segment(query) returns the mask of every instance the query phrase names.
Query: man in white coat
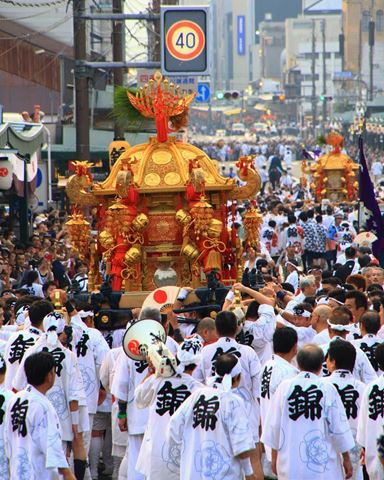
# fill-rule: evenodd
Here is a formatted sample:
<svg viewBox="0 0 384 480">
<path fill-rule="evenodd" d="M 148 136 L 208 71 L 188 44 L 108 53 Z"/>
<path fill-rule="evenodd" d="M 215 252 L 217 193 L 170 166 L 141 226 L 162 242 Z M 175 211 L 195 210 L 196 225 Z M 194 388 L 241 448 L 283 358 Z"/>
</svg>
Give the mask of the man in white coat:
<svg viewBox="0 0 384 480">
<path fill-rule="evenodd" d="M 43 332 L 43 328 L 42 323 L 45 316 L 53 310 L 52 303 L 42 300 L 33 303 L 29 308 L 29 317 L 31 325 L 14 333 L 8 340 L 5 348 L 4 355 L 7 369 L 6 371 L 5 384 L 6 388 L 12 388 L 12 382 L 15 376 L 21 361 L 27 349 L 34 345 L 38 338 Z"/>
<path fill-rule="evenodd" d="M 184 480 L 194 480 L 198 479 L 211 480 L 239 480 L 245 475 L 245 480 L 256 480 L 250 459 L 250 452 L 254 447 L 254 440 L 244 403 L 234 390 L 240 383 L 243 369 L 238 358 L 232 354 L 222 354 L 215 363 L 215 375 L 209 378 L 206 386 L 195 391 L 178 409 L 170 419 L 169 428 L 169 441 L 179 448 L 174 452 L 180 462 L 180 478 Z"/>
<path fill-rule="evenodd" d="M 272 449 L 272 469 L 280 480 L 326 480 L 330 478 L 334 480 L 343 480 L 352 476 L 352 467 L 348 451 L 354 447 L 354 441 L 348 421 L 344 412 L 344 408 L 336 388 L 319 376 L 324 358 L 321 348 L 313 344 L 308 344 L 301 349 L 296 357 L 300 372 L 296 377 L 283 381 L 277 390 L 272 400 L 262 436 L 263 443 Z"/>
<path fill-rule="evenodd" d="M 331 375 L 324 380 L 331 382 L 336 387 L 344 406 L 346 415 L 349 422 L 355 442 L 356 440 L 358 416 L 365 388 L 365 385 L 354 377 L 352 373 L 356 358 L 356 350 L 351 343 L 341 340 L 336 340 L 330 343 L 327 358 L 327 367 Z M 363 476 L 362 468 L 360 464 L 360 447 L 356 444 L 354 448 L 349 452 L 353 469 L 353 480 L 362 480 Z"/>
<path fill-rule="evenodd" d="M 49 352 L 40 352 L 28 357 L 24 365 L 28 384 L 27 388 L 14 396 L 8 405 L 5 417 L 5 446 L 7 455 L 10 461 L 10 480 L 57 480 L 60 473 L 65 480 L 77 480 L 69 468 L 63 449 L 59 421 L 54 408 L 46 396 L 47 391 L 51 389 L 55 381 L 55 358 Z"/>
<path fill-rule="evenodd" d="M 362 459 L 366 467 L 370 480 L 382 480 L 384 477 L 384 467 L 379 458 L 377 447 L 377 440 L 383 432 L 384 416 L 384 374 L 381 374 L 379 377 L 368 385 L 365 391 L 358 419 L 357 441 L 363 448 L 363 452 Z M 376 348 L 375 357 L 381 370 L 384 371 L 384 342 Z"/>
<path fill-rule="evenodd" d="M 119 426 L 122 431 L 128 431 L 128 441 L 126 453 L 127 463 L 126 473 L 127 475 L 127 480 L 144 480 L 143 475 L 136 470 L 136 465 L 148 419 L 148 409 L 138 409 L 134 401 L 134 393 L 136 388 L 143 380 L 146 376 L 148 367 L 148 363 L 144 360 L 140 361 L 135 361 L 124 355 L 120 355 L 114 376 L 111 391 L 118 403 L 119 409 L 118 414 Z M 160 310 L 155 308 L 141 310 L 141 314 L 144 318 L 155 320 L 161 322 L 161 317 Z M 177 348 L 177 343 L 171 338 L 167 336 L 166 345 L 171 352 L 176 356 Z M 125 463 L 122 462 L 120 469 Z M 143 311 L 146 310 L 147 314 Z"/>
<path fill-rule="evenodd" d="M 260 381 L 261 367 L 259 358 L 253 349 L 246 345 L 239 344 L 235 339 L 239 329 L 237 319 L 234 313 L 230 311 L 222 311 L 217 316 L 215 320 L 216 328 L 217 332 L 220 337 L 218 341 L 204 347 L 202 351 L 202 361 L 194 371 L 193 376 L 202 383 L 206 383 L 209 377 L 215 375 L 217 359 L 225 353 L 233 354 L 239 359 L 242 373 L 240 383 L 235 392 L 243 399 L 246 408 L 248 421 L 250 422 L 251 428 L 253 434 L 255 445 L 259 443 L 259 433 L 258 433 L 260 418 L 259 404 L 260 392 Z M 260 452 L 253 451 L 251 456 L 253 469 L 258 477 L 262 477 L 261 460 Z"/>
<path fill-rule="evenodd" d="M 175 450 L 178 446 L 167 443 L 165 438 L 158 435 L 159 432 L 166 432 L 172 416 L 184 401 L 197 389 L 203 386 L 191 376 L 201 357 L 202 342 L 195 336 L 185 340 L 179 347 L 177 357 L 180 363 L 177 371 L 173 376 L 165 378 L 158 376 L 150 364 L 146 378 L 135 390 L 135 401 L 138 408 L 149 408 L 149 417 L 136 468 L 145 476 L 146 480 L 179 480 L 180 476 L 178 459 L 175 458 Z"/>
</svg>

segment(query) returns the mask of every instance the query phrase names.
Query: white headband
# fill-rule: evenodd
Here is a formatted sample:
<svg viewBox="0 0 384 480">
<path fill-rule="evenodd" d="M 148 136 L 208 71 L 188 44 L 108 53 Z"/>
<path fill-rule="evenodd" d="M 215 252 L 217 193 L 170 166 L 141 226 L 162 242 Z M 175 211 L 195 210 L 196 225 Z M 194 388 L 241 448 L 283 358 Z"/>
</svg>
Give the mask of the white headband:
<svg viewBox="0 0 384 480">
<path fill-rule="evenodd" d="M 177 357 L 181 365 L 185 366 L 189 365 L 194 364 L 196 365 L 200 363 L 201 359 L 201 351 L 203 347 L 203 343 L 201 337 L 196 335 L 185 339 L 183 343 L 178 346 L 177 353 Z"/>
<path fill-rule="evenodd" d="M 19 309 L 18 309 L 15 322 L 18 325 L 24 325 L 29 309 L 27 306 L 24 306 Z"/>
<path fill-rule="evenodd" d="M 352 325 L 346 325 L 332 324 L 329 319 L 327 319 L 327 323 L 330 328 L 335 331 L 341 332 L 345 331 L 347 332 L 351 332 L 353 327 Z"/>
<path fill-rule="evenodd" d="M 217 386 L 221 386 L 224 391 L 230 391 L 232 387 L 232 379 L 238 376 L 242 371 L 241 365 L 239 359 L 233 368 L 230 373 L 224 375 L 223 377 L 218 375 L 211 377 L 207 378 L 206 384 L 209 386 L 213 386 L 213 385 Z"/>
<path fill-rule="evenodd" d="M 64 316 L 60 313 L 55 311 L 48 314 L 44 317 L 43 324 L 44 329 L 47 335 L 47 340 L 48 344 L 53 346 L 56 345 L 58 338 L 58 334 L 60 334 L 64 331 L 65 323 Z"/>
<path fill-rule="evenodd" d="M 86 311 L 82 310 L 78 312 L 78 313 L 81 319 L 82 318 L 86 318 L 90 316 L 93 317 L 94 315 L 93 311 Z"/>
</svg>

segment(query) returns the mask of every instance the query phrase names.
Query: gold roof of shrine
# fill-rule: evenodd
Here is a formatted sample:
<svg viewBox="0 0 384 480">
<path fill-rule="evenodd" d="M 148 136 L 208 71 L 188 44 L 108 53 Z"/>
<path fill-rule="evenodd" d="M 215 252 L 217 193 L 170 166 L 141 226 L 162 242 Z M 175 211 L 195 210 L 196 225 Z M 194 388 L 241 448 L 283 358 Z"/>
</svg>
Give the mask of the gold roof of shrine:
<svg viewBox="0 0 384 480">
<path fill-rule="evenodd" d="M 235 180 L 220 175 L 215 161 L 211 160 L 204 151 L 190 144 L 179 141 L 174 137 L 168 137 L 168 141 L 159 143 L 156 137 L 150 137 L 148 143 L 136 145 L 130 148 L 118 158 L 105 182 L 94 184 L 91 192 L 95 195 L 116 195 L 116 182 L 118 174 L 124 167 L 124 163 L 129 163 L 134 175 L 134 182 L 140 193 L 167 192 L 173 191 L 177 192 L 184 191 L 190 178 L 189 169 L 189 161 L 197 158 L 204 175 L 206 191 L 231 190 L 236 186 Z"/>
<path fill-rule="evenodd" d="M 320 168 L 324 170 L 343 170 L 350 163 L 353 170 L 358 170 L 359 167 L 357 163 L 353 162 L 353 161 L 348 155 L 341 153 L 330 152 L 318 158 L 318 160 L 311 166 L 311 170 L 316 170 Z"/>
</svg>

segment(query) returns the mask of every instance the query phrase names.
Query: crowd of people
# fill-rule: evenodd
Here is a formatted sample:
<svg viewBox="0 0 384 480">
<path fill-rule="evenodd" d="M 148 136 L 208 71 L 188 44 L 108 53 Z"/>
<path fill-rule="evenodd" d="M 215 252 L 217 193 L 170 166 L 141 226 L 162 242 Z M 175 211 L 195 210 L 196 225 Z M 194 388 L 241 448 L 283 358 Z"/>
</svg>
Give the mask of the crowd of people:
<svg viewBox="0 0 384 480">
<path fill-rule="evenodd" d="M 113 304 L 107 286 L 88 296 L 87 267 L 72 250 L 65 227 L 65 215 L 55 209 L 35 217 L 29 243 L 22 245 L 11 231 L 5 211 L 0 213 L 0 480 L 62 479 L 177 480 L 260 480 L 266 478 L 289 480 L 361 479 L 380 480 L 384 478 L 384 272 L 369 243 L 358 243 L 357 205 L 346 203 L 320 205 L 300 195 L 300 183 L 291 171 L 298 146 L 286 141 L 266 143 L 258 146 L 240 145 L 240 155 L 255 155 L 254 166 L 267 176 L 257 200 L 263 221 L 258 244 L 246 244 L 243 222 L 246 204 L 238 204 L 232 221 L 244 246 L 244 271 L 241 279 L 213 301 L 188 286 L 180 289 L 173 307 L 164 315 L 158 308 L 146 307 L 123 313 L 112 327 L 101 328 L 96 316 L 101 305 Z M 171 365 L 178 365 L 165 377 L 148 355 L 140 360 L 129 358 L 121 343 L 125 333 L 135 322 L 148 320 L 160 323 L 167 334 L 164 347 Z M 220 159 L 220 168 L 234 159 Z"/>
</svg>

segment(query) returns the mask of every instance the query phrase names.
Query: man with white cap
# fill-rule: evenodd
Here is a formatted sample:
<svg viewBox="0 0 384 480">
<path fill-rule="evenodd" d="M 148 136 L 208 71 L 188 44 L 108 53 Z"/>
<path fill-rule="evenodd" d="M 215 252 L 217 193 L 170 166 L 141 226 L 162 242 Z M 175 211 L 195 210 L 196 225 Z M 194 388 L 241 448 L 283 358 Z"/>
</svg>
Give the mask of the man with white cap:
<svg viewBox="0 0 384 480">
<path fill-rule="evenodd" d="M 82 433 L 89 430 L 89 426 L 83 384 L 76 357 L 69 349 L 63 346 L 61 340 L 65 340 L 66 335 L 64 331 L 65 319 L 61 313 L 54 311 L 45 316 L 43 322 L 44 332 L 32 348 L 28 349 L 21 362 L 13 382 L 13 387 L 18 391 L 23 390 L 27 385 L 27 379 L 24 365 L 27 358 L 41 351 L 47 351 L 53 355 L 55 362 L 55 378 L 53 386 L 47 392 L 47 397 L 54 407 L 60 422 L 63 442 L 72 442 L 75 459 L 75 473 L 77 478 L 83 479 L 86 466 L 86 455 L 83 445 Z"/>
<path fill-rule="evenodd" d="M 321 347 L 326 358 L 330 343 L 338 339 L 345 340 L 351 329 L 350 322 L 350 318 L 346 311 L 345 313 L 342 307 L 334 309 L 327 321 L 328 325 L 328 330 L 330 338 L 330 342 L 322 345 Z M 364 352 L 360 349 L 356 347 L 356 359 L 353 374 L 357 379 L 366 384 L 376 379 L 377 375 L 368 358 Z M 330 374 L 327 369 L 325 362 L 322 370 L 323 376 L 327 376 Z"/>
<path fill-rule="evenodd" d="M 120 471 L 125 470 L 122 474 L 129 480 L 144 480 L 144 476 L 136 469 L 136 465 L 144 434 L 148 419 L 148 409 L 138 409 L 134 401 L 134 392 L 136 388 L 143 380 L 146 376 L 148 367 L 148 363 L 144 360 L 138 361 L 133 360 L 124 354 L 119 356 L 114 375 L 111 391 L 117 402 L 119 407 L 118 416 L 120 430 L 128 432 L 128 442 L 125 456 L 120 467 Z M 166 331 L 168 327 L 167 322 L 162 322 L 162 317 L 159 308 L 146 307 L 141 310 L 139 321 L 149 319 L 162 323 Z M 175 355 L 177 351 L 177 344 L 171 337 L 167 337 L 166 345 L 171 353 Z"/>
<path fill-rule="evenodd" d="M 28 313 L 29 322 L 30 324 L 28 327 L 13 333 L 7 342 L 4 353 L 4 358 L 6 363 L 7 369 L 5 380 L 5 384 L 6 388 L 12 388 L 12 382 L 24 355 L 27 350 L 32 347 L 43 332 L 43 320 L 46 315 L 53 311 L 52 304 L 44 300 L 40 300 L 33 303 L 28 310 L 24 310 L 22 314 L 24 318 L 23 323 L 26 321 L 26 314 Z"/>
<path fill-rule="evenodd" d="M 235 338 L 239 331 L 238 321 L 234 313 L 230 311 L 221 311 L 217 316 L 215 320 L 217 331 L 220 337 L 218 341 L 204 347 L 202 351 L 202 361 L 196 369 L 193 374 L 196 379 L 202 382 L 206 383 L 208 378 L 215 374 L 217 359 L 226 352 L 234 355 L 240 360 L 241 372 L 242 372 L 240 384 L 236 390 L 237 394 L 243 398 L 245 406 L 247 410 L 247 416 L 253 433 L 255 446 L 259 441 L 258 431 L 260 416 L 259 408 L 260 388 L 260 384 L 259 379 L 261 371 L 261 366 L 260 361 L 255 351 L 249 346 L 238 343 Z M 261 470 L 260 457 L 257 452 L 252 452 L 252 458 L 253 468 L 256 474 L 260 475 Z"/>
<path fill-rule="evenodd" d="M 157 375 L 150 362 L 146 379 L 135 389 L 135 401 L 138 408 L 149 408 L 149 417 L 138 459 L 136 468 L 145 476 L 146 480 L 176 480 L 180 479 L 179 465 L 175 456 L 175 450 L 179 446 L 167 443 L 165 438 L 160 436 L 157 432 L 166 432 L 170 419 L 177 409 L 191 394 L 195 390 L 203 386 L 190 375 L 201 360 L 202 343 L 197 336 L 193 336 L 182 343 L 178 348 L 177 357 L 179 365 L 173 376 L 165 378 Z"/>
<path fill-rule="evenodd" d="M 180 465 L 180 476 L 183 480 L 212 479 L 239 480 L 244 474 L 246 480 L 256 480 L 250 459 L 250 454 L 255 445 L 246 409 L 243 401 L 234 391 L 240 384 L 243 369 L 238 358 L 231 354 L 224 354 L 217 358 L 214 376 L 208 378 L 206 386 L 196 390 L 177 410 L 170 419 L 168 432 L 170 444 L 179 447 L 174 449 L 175 459 Z"/>
</svg>

